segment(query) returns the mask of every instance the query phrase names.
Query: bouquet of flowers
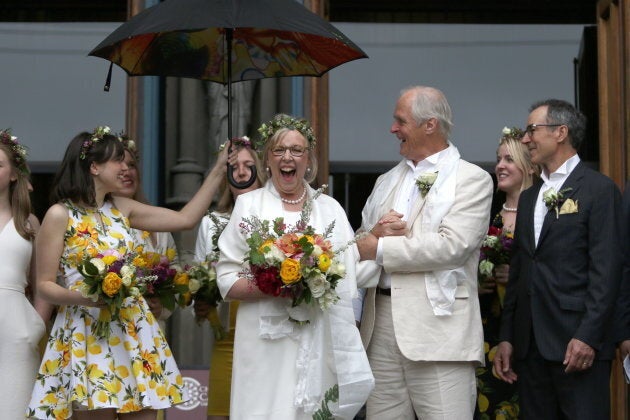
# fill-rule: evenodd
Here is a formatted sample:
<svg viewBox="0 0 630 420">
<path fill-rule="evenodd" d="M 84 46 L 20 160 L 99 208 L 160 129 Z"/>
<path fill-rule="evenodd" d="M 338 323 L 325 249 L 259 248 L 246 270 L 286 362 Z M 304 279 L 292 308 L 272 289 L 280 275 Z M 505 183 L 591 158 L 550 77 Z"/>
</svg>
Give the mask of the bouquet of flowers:
<svg viewBox="0 0 630 420">
<path fill-rule="evenodd" d="M 101 338 L 110 338 L 110 321 L 119 320 L 120 310 L 125 299 L 129 297 L 139 298 L 142 293 L 137 281 L 136 268 L 133 264 L 133 253 L 121 253 L 115 250 L 111 250 L 106 252 L 93 255 L 88 251 L 77 267 L 79 272 L 83 275 L 84 279 L 79 289 L 83 296 L 90 298 L 94 301 L 102 300 L 107 306 L 101 309 L 99 318 L 92 326 L 92 333 Z"/>
<path fill-rule="evenodd" d="M 155 252 L 144 252 L 137 255 L 133 258 L 133 263 L 137 269 L 137 277 L 144 295 L 150 297 L 157 297 L 163 306 L 172 312 L 177 304 L 182 307 L 187 306 L 190 302 L 191 293 L 188 275 L 177 265 L 173 263 L 175 256 L 175 250 L 171 249 L 167 249 L 165 256 Z"/>
<path fill-rule="evenodd" d="M 496 266 L 504 264 L 509 264 L 511 256 L 514 238 L 512 232 L 496 226 L 490 226 L 481 247 L 479 269 L 479 273 L 482 279 L 490 279 L 494 277 L 494 270 Z M 497 284 L 497 292 L 499 297 L 499 301 L 502 307 L 505 289 L 503 284 Z"/>
<path fill-rule="evenodd" d="M 212 238 L 212 242 L 213 246 L 211 250 L 206 256 L 205 260 L 188 267 L 187 270 L 191 282 L 197 290 L 193 293 L 193 300 L 197 301 L 201 301 L 209 305 L 211 308 L 206 318 L 198 317 L 196 319 L 197 323 L 201 323 L 205 318 L 209 321 L 216 340 L 221 340 L 225 338 L 226 332 L 220 322 L 217 309 L 218 304 L 223 301 L 216 280 L 217 277 L 215 267 L 219 257 L 218 239 L 227 224 L 228 219 L 219 217 L 213 213 L 209 213 L 208 216 L 213 223 L 214 227 Z"/>
<path fill-rule="evenodd" d="M 293 227 L 284 224 L 283 218 L 277 218 L 272 221 L 255 218 L 244 218 L 239 227 L 249 235 L 247 242 L 249 249 L 245 259 L 249 264 L 249 268 L 244 273 L 263 293 L 275 296 L 292 298 L 292 307 L 313 303 L 323 310 L 327 309 L 338 301 L 339 297 L 335 291 L 338 281 L 345 276 L 345 267 L 336 260 L 332 245 L 328 239 L 334 227 L 334 222 L 329 225 L 323 234 L 316 233 L 313 227 L 308 225 L 308 208 L 303 213 L 300 221 Z M 308 322 L 308 319 L 295 319 L 292 313 L 292 319 L 302 322 Z"/>
</svg>

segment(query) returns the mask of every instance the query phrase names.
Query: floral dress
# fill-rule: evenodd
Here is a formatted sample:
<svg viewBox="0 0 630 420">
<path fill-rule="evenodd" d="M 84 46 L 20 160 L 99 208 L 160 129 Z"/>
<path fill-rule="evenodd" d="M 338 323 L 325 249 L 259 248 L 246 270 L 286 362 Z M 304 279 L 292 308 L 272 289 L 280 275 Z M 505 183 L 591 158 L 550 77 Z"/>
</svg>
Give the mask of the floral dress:
<svg viewBox="0 0 630 420">
<path fill-rule="evenodd" d="M 92 334 L 91 325 L 97 321 L 101 312 L 99 308 L 79 306 L 60 306 L 50 334 L 27 412 L 27 418 L 44 419 L 67 419 L 71 417 L 73 410 L 85 410 L 115 408 L 118 413 L 135 412 L 146 408 L 157 409 L 166 408 L 184 401 L 184 391 L 183 380 L 164 336 L 143 298 L 127 298 L 121 307 L 120 320 L 110 322 L 111 333 L 109 338 L 99 338 Z M 66 288 L 77 290 L 83 278 L 77 270 L 77 264 L 81 262 L 86 251 L 91 248 L 99 252 L 111 249 L 124 253 L 134 249 L 133 236 L 127 219 L 107 200 L 99 210 L 92 210 L 79 207 L 70 202 L 64 203 L 70 212 L 65 237 L 65 244 L 60 263 L 60 280 Z"/>
<path fill-rule="evenodd" d="M 484 334 L 485 367 L 478 367 L 476 373 L 477 378 L 478 400 L 474 419 L 487 420 L 494 419 L 501 420 L 518 419 L 519 409 L 516 385 L 504 382 L 497 377 L 493 371 L 493 360 L 497 349 L 502 309 L 497 289 L 492 294 L 479 295 L 480 305 Z M 497 214 L 492 221 L 492 226 L 503 229 L 503 220 L 501 214 Z"/>
</svg>

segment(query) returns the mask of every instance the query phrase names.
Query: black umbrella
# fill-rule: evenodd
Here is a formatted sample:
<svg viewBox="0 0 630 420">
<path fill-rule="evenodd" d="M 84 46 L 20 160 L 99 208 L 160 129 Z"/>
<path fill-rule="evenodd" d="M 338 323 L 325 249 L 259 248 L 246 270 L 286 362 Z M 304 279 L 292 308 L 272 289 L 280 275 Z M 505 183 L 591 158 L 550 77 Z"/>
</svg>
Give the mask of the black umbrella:
<svg viewBox="0 0 630 420">
<path fill-rule="evenodd" d="M 231 83 L 248 80 L 293 76 L 320 76 L 331 69 L 346 62 L 367 57 L 365 53 L 331 24 L 294 0 L 167 0 L 141 12 L 119 27 L 88 54 L 104 58 L 121 67 L 131 76 L 151 75 L 193 78 L 228 84 L 228 138 L 232 139 L 231 94 Z M 237 184 L 228 170 L 231 184 L 244 189 L 256 180 L 255 168 L 252 168 L 252 178 L 243 184 Z M 109 89 L 111 67 L 105 89 Z"/>
</svg>

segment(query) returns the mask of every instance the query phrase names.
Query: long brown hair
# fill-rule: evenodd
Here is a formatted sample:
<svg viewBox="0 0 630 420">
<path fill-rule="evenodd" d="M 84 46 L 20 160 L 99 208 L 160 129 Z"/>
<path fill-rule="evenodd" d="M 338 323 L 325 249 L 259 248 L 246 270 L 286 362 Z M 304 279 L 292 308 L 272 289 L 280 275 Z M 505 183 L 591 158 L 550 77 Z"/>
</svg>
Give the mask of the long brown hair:
<svg viewBox="0 0 630 420">
<path fill-rule="evenodd" d="M 29 222 L 29 217 L 32 211 L 32 207 L 30 198 L 28 173 L 17 168 L 15 152 L 8 144 L 0 143 L 0 150 L 4 151 L 11 165 L 12 172 L 16 176 L 16 180 L 11 182 L 9 186 L 9 200 L 11 207 L 12 215 L 16 231 L 24 238 L 31 241 L 35 235 L 34 229 Z"/>
<path fill-rule="evenodd" d="M 235 200 L 229 187 L 226 176 L 222 179 L 219 190 L 221 194 L 217 203 L 216 211 L 230 214 L 234 206 Z M 236 148 L 239 153 L 242 149 L 246 149 L 249 153 L 254 161 L 257 172 L 257 182 L 262 187 L 265 182 L 265 173 L 262 169 L 261 163 L 257 153 L 249 147 L 240 146 Z"/>
</svg>

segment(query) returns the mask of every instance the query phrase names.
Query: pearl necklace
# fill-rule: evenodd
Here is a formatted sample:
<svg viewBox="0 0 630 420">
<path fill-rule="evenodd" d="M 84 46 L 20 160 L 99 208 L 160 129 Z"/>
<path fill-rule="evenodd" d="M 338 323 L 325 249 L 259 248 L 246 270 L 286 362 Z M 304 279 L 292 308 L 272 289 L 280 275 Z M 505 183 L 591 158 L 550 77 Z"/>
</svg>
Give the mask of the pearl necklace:
<svg viewBox="0 0 630 420">
<path fill-rule="evenodd" d="M 504 211 L 511 212 L 517 212 L 517 207 L 511 208 L 512 207 L 507 207 L 505 203 L 503 203 L 502 207 Z"/>
<path fill-rule="evenodd" d="M 294 200 L 286 199 L 280 196 L 282 202 L 289 204 L 297 204 L 303 201 L 306 195 L 306 187 L 304 186 L 302 195 L 298 198 Z"/>
</svg>

